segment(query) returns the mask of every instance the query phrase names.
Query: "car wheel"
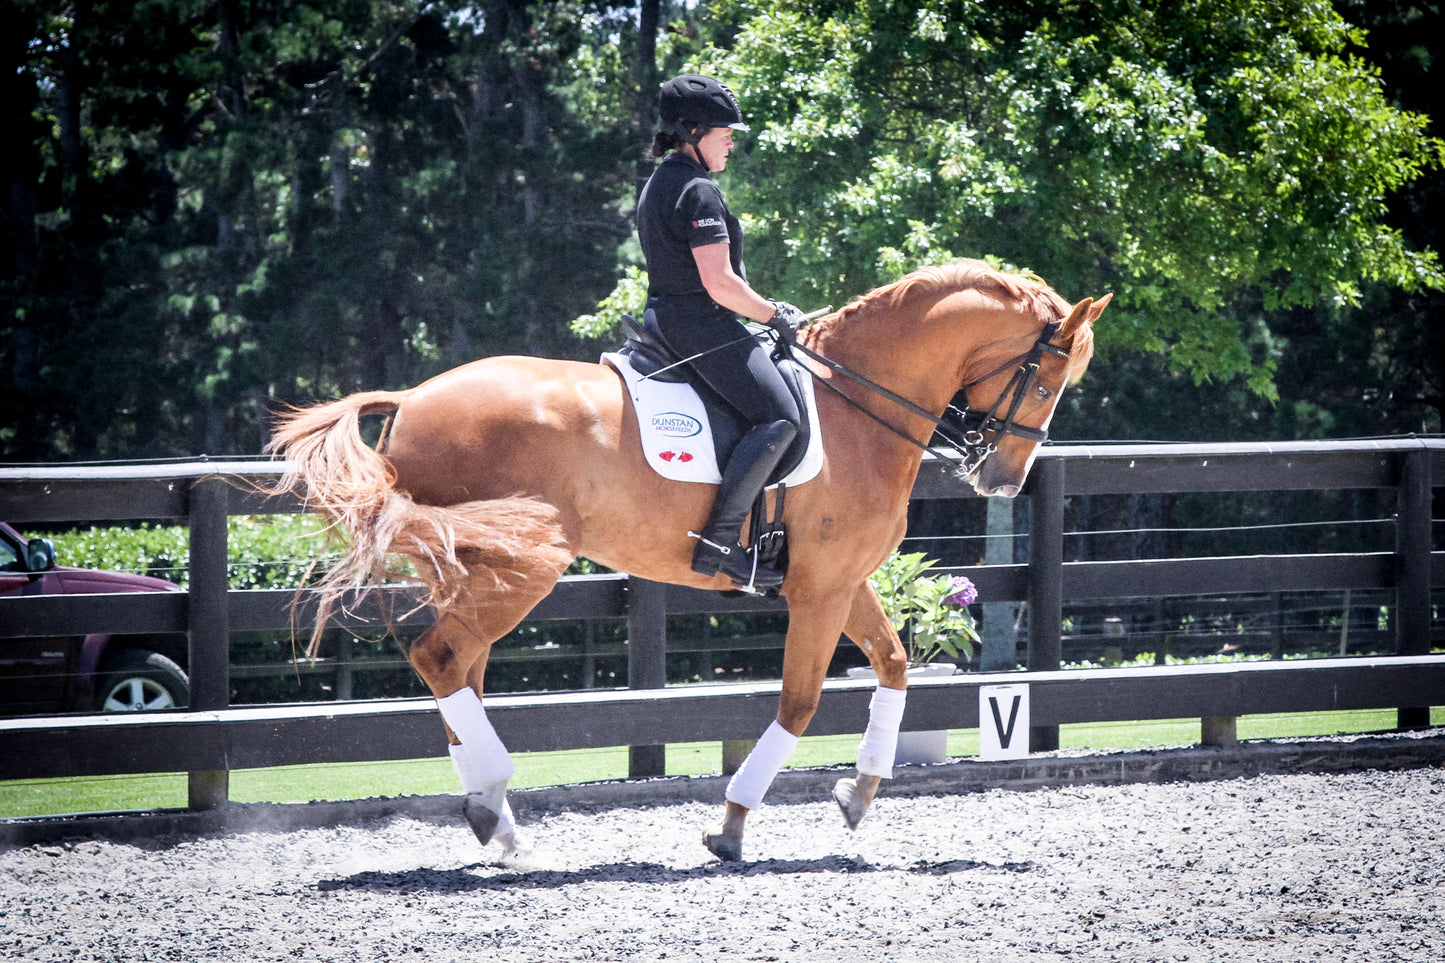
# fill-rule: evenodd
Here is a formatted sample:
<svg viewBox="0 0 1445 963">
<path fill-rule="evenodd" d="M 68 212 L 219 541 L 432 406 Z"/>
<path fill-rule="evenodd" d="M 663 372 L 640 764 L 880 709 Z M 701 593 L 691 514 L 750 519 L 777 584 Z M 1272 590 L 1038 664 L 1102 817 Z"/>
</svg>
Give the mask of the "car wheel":
<svg viewBox="0 0 1445 963">
<path fill-rule="evenodd" d="M 160 653 L 143 650 L 124 650 L 106 662 L 97 686 L 95 706 L 99 711 L 109 712 L 153 710 L 185 706 L 189 703 L 189 685 L 187 677 L 177 664 Z"/>
</svg>

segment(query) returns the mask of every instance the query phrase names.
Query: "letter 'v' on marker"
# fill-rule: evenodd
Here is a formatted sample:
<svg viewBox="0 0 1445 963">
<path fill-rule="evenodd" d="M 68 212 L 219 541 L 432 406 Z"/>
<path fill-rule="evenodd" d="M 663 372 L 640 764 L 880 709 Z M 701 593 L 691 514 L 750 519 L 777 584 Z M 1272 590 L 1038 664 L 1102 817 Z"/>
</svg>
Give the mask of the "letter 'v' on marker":
<svg viewBox="0 0 1445 963">
<path fill-rule="evenodd" d="M 1001 748 L 1006 749 L 1010 747 L 1020 704 L 1022 700 L 1021 695 L 1015 694 L 1011 701 L 1009 719 L 1006 727 L 1002 720 L 997 697 L 991 695 L 988 699 Z"/>
<path fill-rule="evenodd" d="M 992 686 L 979 686 L 979 717 L 980 758 L 986 760 L 1020 759 L 1029 756 L 1030 706 L 1029 686 L 1024 683 Z"/>
</svg>

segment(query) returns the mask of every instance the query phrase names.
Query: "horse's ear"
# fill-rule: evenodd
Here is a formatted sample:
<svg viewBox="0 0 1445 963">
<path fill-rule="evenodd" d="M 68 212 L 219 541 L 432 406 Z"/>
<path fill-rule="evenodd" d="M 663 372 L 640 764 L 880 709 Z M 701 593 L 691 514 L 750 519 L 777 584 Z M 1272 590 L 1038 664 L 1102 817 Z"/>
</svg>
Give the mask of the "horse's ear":
<svg viewBox="0 0 1445 963">
<path fill-rule="evenodd" d="M 1100 317 L 1106 306 L 1112 301 L 1112 293 L 1108 293 L 1101 298 L 1094 302 L 1088 317 L 1088 321 L 1091 325 Z"/>
<path fill-rule="evenodd" d="M 1066 339 L 1071 337 L 1078 329 L 1084 325 L 1092 324 L 1101 314 L 1112 298 L 1112 293 L 1104 296 L 1097 301 L 1087 297 L 1078 302 L 1072 309 L 1069 315 L 1061 324 L 1060 335 Z"/>
</svg>

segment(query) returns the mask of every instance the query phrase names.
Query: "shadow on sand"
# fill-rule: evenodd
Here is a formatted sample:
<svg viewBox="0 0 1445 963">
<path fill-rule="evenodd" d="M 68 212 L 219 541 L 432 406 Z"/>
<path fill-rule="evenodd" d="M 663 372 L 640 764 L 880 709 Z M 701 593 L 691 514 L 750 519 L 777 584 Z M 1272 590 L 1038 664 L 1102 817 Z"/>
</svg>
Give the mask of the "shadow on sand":
<svg viewBox="0 0 1445 963">
<path fill-rule="evenodd" d="M 336 879 L 322 879 L 316 887 L 327 892 L 349 890 L 404 893 L 429 892 L 442 893 L 500 889 L 557 889 L 590 883 L 621 882 L 663 885 L 708 878 L 823 873 L 850 874 L 897 872 L 936 876 L 982 870 L 1023 873 L 1035 869 L 1030 862 L 995 864 L 970 860 L 920 861 L 905 867 L 887 865 L 879 866 L 857 857 L 829 856 L 810 860 L 771 860 L 713 863 L 687 868 L 677 868 L 649 862 L 622 862 L 568 870 L 529 869 L 476 864 L 450 869 L 421 868 L 395 871 L 367 871 Z"/>
</svg>

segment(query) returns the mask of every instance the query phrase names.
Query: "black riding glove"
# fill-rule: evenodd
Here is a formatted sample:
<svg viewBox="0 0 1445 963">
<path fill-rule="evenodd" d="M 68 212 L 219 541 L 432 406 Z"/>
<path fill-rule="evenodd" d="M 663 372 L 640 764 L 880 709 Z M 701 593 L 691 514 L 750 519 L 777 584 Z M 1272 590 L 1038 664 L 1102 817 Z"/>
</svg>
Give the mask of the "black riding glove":
<svg viewBox="0 0 1445 963">
<path fill-rule="evenodd" d="M 779 340 L 784 343 L 790 344 L 796 341 L 796 332 L 805 319 L 803 312 L 795 306 L 786 302 L 780 302 L 774 301 L 775 311 L 767 323 L 776 333 Z"/>
</svg>

